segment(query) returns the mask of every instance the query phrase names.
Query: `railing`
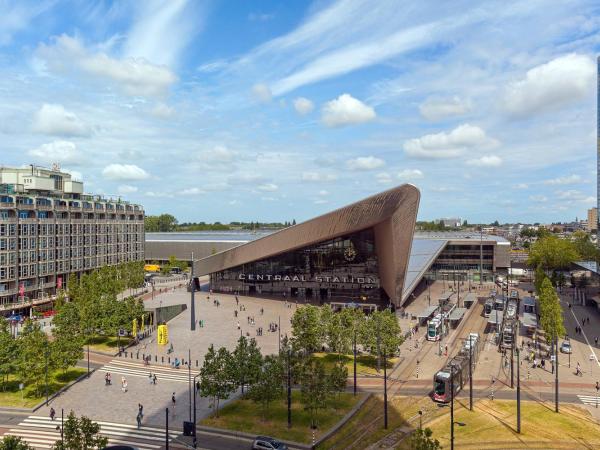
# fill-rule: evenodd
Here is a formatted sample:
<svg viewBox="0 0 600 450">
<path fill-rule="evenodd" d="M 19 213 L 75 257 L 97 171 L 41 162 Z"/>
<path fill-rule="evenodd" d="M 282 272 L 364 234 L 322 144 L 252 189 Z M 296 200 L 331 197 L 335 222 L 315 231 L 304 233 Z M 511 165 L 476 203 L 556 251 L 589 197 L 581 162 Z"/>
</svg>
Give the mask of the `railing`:
<svg viewBox="0 0 600 450">
<path fill-rule="evenodd" d="M 18 292 L 18 288 L 11 288 L 13 289 L 8 289 L 0 291 L 0 297 L 5 296 L 13 295 L 17 293 Z"/>
<path fill-rule="evenodd" d="M 0 202 L 0 207 L 7 208 L 13 208 L 15 207 L 15 203 L 13 202 Z"/>
<path fill-rule="evenodd" d="M 35 209 L 35 205 L 34 204 L 18 203 L 17 204 L 18 209 L 25 210 L 33 210 Z"/>
</svg>

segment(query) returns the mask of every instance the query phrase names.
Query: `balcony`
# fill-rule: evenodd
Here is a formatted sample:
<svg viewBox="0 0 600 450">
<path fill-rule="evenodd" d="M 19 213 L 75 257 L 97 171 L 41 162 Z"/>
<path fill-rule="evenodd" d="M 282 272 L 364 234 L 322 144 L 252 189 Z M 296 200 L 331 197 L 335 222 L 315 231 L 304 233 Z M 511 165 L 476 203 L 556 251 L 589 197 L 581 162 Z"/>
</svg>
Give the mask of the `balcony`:
<svg viewBox="0 0 600 450">
<path fill-rule="evenodd" d="M 15 208 L 15 203 L 13 202 L 0 202 L 0 208 Z"/>
<path fill-rule="evenodd" d="M 36 209 L 42 211 L 49 211 L 53 209 L 52 205 L 44 204 L 38 204 Z"/>
<path fill-rule="evenodd" d="M 18 288 L 11 288 L 13 289 L 8 289 L 0 291 L 0 297 L 12 295 L 16 294 L 18 292 Z"/>
<path fill-rule="evenodd" d="M 60 205 L 55 205 L 54 209 L 58 211 L 66 211 L 68 210 L 68 206 L 67 205 L 63 205 L 59 204 Z"/>
<path fill-rule="evenodd" d="M 37 207 L 32 203 L 31 204 L 25 203 L 17 203 L 17 205 L 18 209 L 23 210 L 33 210 Z"/>
</svg>

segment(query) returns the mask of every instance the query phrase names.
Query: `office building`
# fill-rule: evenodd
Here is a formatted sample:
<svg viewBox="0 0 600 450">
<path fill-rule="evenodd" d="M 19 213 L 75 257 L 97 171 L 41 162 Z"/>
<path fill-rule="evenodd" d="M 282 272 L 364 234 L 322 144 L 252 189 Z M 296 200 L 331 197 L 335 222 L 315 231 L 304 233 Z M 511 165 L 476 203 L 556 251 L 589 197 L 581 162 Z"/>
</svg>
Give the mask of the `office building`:
<svg viewBox="0 0 600 450">
<path fill-rule="evenodd" d="M 83 183 L 74 179 L 69 173 L 61 172 L 58 166 L 49 169 L 33 166 L 26 168 L 0 168 L 0 310 L 22 308 L 37 302 L 43 303 L 59 289 L 65 287 L 69 277 L 76 276 L 102 266 L 144 260 L 144 211 L 142 207 L 119 199 L 108 199 L 98 195 L 84 194 Z"/>
<path fill-rule="evenodd" d="M 587 210 L 587 215 L 586 230 L 589 232 L 595 232 L 597 231 L 598 219 L 598 208 L 594 207 L 593 208 Z"/>
</svg>

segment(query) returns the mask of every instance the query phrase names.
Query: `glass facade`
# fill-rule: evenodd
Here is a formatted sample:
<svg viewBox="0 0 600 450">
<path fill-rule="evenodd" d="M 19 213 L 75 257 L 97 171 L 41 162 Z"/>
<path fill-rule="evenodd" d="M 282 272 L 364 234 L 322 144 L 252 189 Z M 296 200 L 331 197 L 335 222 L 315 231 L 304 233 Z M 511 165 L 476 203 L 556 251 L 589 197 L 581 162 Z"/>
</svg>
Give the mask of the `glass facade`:
<svg viewBox="0 0 600 450">
<path fill-rule="evenodd" d="M 230 268 L 210 275 L 210 287 L 215 292 L 237 293 L 243 295 L 273 297 L 322 303 L 326 302 L 361 303 L 387 305 L 389 299 L 380 284 L 377 256 L 373 229 L 367 229 L 279 255 Z"/>
</svg>

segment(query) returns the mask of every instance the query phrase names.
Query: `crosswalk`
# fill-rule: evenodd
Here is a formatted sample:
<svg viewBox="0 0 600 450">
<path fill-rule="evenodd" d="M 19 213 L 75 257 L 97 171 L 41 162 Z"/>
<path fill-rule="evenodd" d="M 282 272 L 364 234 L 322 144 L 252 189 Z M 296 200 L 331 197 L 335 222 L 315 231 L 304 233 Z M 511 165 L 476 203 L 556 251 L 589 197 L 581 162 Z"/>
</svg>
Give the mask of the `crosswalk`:
<svg viewBox="0 0 600 450">
<path fill-rule="evenodd" d="M 100 434 L 109 438 L 109 444 L 114 445 L 130 445 L 142 450 L 150 450 L 162 448 L 166 438 L 164 429 L 142 426 L 139 430 L 136 425 L 122 424 L 110 422 L 94 421 L 100 425 Z M 20 437 L 36 449 L 49 449 L 56 441 L 60 440 L 60 420 L 56 420 L 52 421 L 49 417 L 38 416 L 32 415 L 23 420 L 19 425 L 9 429 L 4 435 L 11 435 Z M 176 438 L 177 434 L 169 433 L 169 440 Z"/>
<path fill-rule="evenodd" d="M 600 408 L 600 396 L 588 395 L 577 395 L 577 396 L 581 402 L 587 405 L 594 406 L 598 405 Z"/>
<path fill-rule="evenodd" d="M 113 375 L 120 375 L 134 377 L 139 377 L 148 378 L 150 374 L 156 374 L 157 381 L 170 381 L 188 383 L 189 379 L 189 375 L 187 367 L 182 366 L 178 369 L 160 366 L 151 365 L 147 366 L 142 364 L 120 359 L 115 359 L 98 370 L 104 373 L 109 372 Z M 119 383 L 118 379 L 113 376 L 111 381 L 115 385 Z M 192 377 L 199 373 L 197 370 L 191 370 Z"/>
</svg>

